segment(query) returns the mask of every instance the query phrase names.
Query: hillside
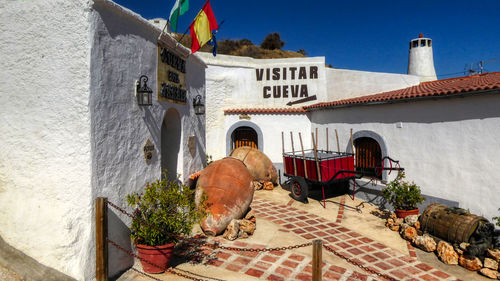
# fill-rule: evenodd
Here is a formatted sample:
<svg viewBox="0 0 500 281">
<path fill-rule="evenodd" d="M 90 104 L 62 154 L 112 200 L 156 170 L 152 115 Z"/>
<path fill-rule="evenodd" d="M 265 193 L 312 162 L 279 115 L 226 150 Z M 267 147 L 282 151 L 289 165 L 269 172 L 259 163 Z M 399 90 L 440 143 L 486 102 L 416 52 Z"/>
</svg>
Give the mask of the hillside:
<svg viewBox="0 0 500 281">
<path fill-rule="evenodd" d="M 304 54 L 304 50 L 302 53 L 291 51 L 286 51 L 278 49 L 273 49 L 273 50 L 261 48 L 262 47 L 257 46 L 247 39 L 240 39 L 236 40 L 228 39 L 217 40 L 218 49 L 217 50 L 217 54 L 221 54 L 237 56 L 243 56 L 255 58 L 260 59 L 283 58 L 302 57 L 306 57 Z M 182 38 L 182 34 L 174 34 L 174 36 L 177 40 L 182 39 L 181 44 L 190 49 L 191 43 L 191 37 L 188 35 L 186 35 Z M 201 52 L 205 52 L 212 53 L 213 46 L 207 44 L 200 49 Z"/>
</svg>

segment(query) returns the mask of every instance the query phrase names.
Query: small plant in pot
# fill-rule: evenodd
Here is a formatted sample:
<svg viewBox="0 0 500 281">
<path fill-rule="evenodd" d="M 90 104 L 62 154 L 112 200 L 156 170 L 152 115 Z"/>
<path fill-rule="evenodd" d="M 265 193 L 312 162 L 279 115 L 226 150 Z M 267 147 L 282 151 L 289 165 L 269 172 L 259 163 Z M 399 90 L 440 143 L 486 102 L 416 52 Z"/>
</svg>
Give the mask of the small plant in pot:
<svg viewBox="0 0 500 281">
<path fill-rule="evenodd" d="M 417 215 L 419 212 L 417 205 L 425 200 L 422 196 L 419 186 L 412 182 L 404 181 L 405 175 L 404 171 L 399 171 L 397 177 L 392 181 L 388 184 L 386 188 L 382 190 L 383 197 L 387 200 L 388 203 L 392 204 L 395 209 L 397 217 L 403 218 L 409 215 Z"/>
<path fill-rule="evenodd" d="M 132 193 L 127 196 L 127 203 L 134 209 L 131 227 L 131 238 L 138 250 L 138 254 L 144 271 L 148 273 L 160 273 L 164 272 L 171 258 L 175 244 L 181 236 L 190 234 L 194 224 L 198 223 L 204 217 L 205 213 L 203 205 L 197 209 L 194 199 L 194 191 L 185 186 L 178 184 L 176 181 L 168 180 L 164 172 L 164 177 L 146 185 L 145 189 L 143 193 Z"/>
</svg>

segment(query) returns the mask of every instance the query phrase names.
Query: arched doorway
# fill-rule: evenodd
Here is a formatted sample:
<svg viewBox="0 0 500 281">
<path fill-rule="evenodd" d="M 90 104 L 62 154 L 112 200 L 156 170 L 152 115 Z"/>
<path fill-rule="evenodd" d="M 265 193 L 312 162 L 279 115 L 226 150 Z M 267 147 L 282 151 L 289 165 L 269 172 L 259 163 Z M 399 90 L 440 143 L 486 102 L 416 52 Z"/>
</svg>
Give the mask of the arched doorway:
<svg viewBox="0 0 500 281">
<path fill-rule="evenodd" d="M 166 113 L 163 120 L 161 128 L 161 172 L 163 173 L 164 170 L 168 170 L 167 177 L 170 180 L 175 180 L 177 177 L 177 169 L 178 155 L 180 150 L 181 138 L 181 122 L 179 114 L 177 110 L 170 108 Z"/>
<path fill-rule="evenodd" d="M 239 147 L 245 146 L 249 146 L 258 149 L 258 134 L 253 128 L 245 126 L 241 126 L 241 127 L 236 128 L 233 132 L 231 136 L 232 149 L 235 149 Z"/>
<path fill-rule="evenodd" d="M 380 169 L 382 165 L 382 154 L 380 146 L 376 140 L 372 138 L 368 137 L 361 137 L 354 140 L 355 151 L 356 159 L 356 171 L 362 171 L 367 176 L 382 179 L 382 175 Z"/>
</svg>

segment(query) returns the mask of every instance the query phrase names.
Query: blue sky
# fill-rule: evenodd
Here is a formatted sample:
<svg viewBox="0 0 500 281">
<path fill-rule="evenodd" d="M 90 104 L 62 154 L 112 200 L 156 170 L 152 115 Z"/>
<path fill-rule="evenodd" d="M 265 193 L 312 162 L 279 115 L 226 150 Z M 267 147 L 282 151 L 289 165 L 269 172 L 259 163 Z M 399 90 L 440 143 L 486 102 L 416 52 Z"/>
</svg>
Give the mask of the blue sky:
<svg viewBox="0 0 500 281">
<path fill-rule="evenodd" d="M 462 76 L 466 64 L 500 58 L 500 1 L 494 0 L 463 1 L 439 0 L 430 1 L 424 0 L 405 1 L 391 0 L 309 1 L 283 0 L 254 0 L 248 1 L 210 0 L 211 5 L 218 22 L 224 21 L 217 38 L 241 39 L 246 38 L 258 46 L 268 33 L 279 32 L 285 45 L 282 49 L 295 51 L 302 49 L 306 50 L 308 56 L 324 56 L 327 63 L 338 68 L 378 72 L 407 73 L 408 42 L 422 33 L 433 40 L 434 62 L 439 79 Z M 175 0 L 115 0 L 115 2 L 130 9 L 148 19 L 159 17 L 167 18 Z M 179 19 L 179 32 L 184 32 L 204 4 L 206 0 L 190 0 L 190 10 Z M 500 71 L 500 59 L 485 64 L 485 70 L 491 72 Z"/>
</svg>

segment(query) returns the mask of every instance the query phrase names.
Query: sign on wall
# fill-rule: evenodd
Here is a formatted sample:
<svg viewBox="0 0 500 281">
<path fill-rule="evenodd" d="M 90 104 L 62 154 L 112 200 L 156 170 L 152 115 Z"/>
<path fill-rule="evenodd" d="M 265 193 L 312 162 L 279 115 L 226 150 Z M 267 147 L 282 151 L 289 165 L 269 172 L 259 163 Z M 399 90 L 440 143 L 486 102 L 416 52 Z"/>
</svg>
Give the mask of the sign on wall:
<svg viewBox="0 0 500 281">
<path fill-rule="evenodd" d="M 158 45 L 157 82 L 158 80 L 158 100 L 185 104 L 187 100 L 186 93 L 187 95 L 186 84 L 186 61 L 169 49 Z"/>
<path fill-rule="evenodd" d="M 311 93 L 307 83 L 318 79 L 318 66 L 295 66 L 281 67 L 259 68 L 255 69 L 255 79 L 260 84 L 262 97 L 264 99 L 278 99 L 289 100 L 288 105 L 293 105 L 318 99 L 316 93 Z"/>
</svg>

